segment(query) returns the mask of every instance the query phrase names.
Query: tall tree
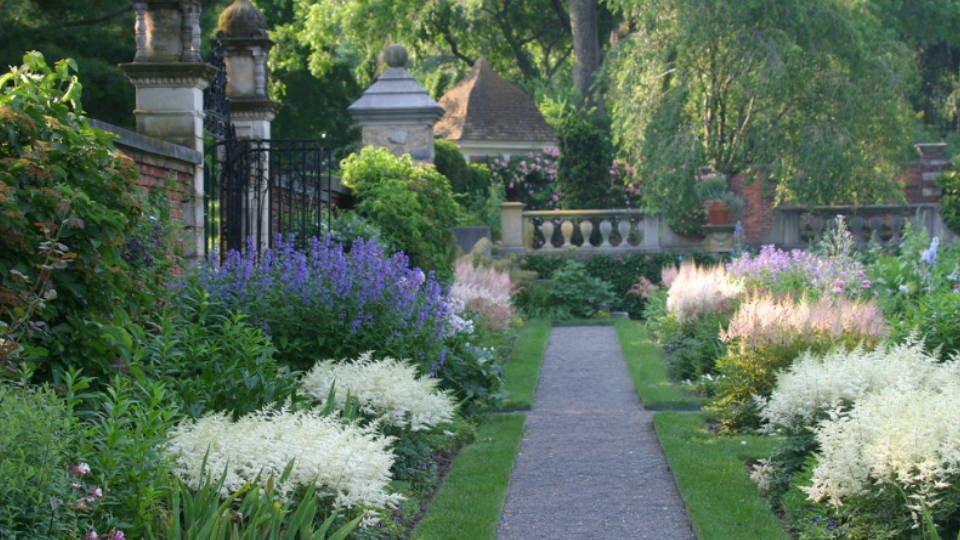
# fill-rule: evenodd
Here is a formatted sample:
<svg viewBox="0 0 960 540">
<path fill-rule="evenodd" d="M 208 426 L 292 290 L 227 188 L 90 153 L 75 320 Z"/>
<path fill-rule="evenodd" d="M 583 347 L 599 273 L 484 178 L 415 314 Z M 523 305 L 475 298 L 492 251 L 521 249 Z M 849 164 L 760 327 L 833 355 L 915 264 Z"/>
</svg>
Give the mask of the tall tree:
<svg viewBox="0 0 960 540">
<path fill-rule="evenodd" d="M 777 183 L 779 201 L 810 203 L 872 203 L 900 196 L 894 179 L 900 154 L 910 140 L 913 113 L 906 97 L 915 73 L 910 52 L 862 3 L 837 0 L 614 0 L 610 1 L 637 29 L 621 43 L 615 68 L 618 86 L 614 100 L 615 133 L 619 142 L 634 159 L 647 181 L 650 205 L 673 213 L 688 194 L 697 170 L 704 165 L 730 175 L 760 166 Z"/>
<path fill-rule="evenodd" d="M 596 75 L 600 68 L 602 57 L 598 31 L 598 0 L 569 0 L 570 27 L 572 32 L 574 55 L 573 75 L 574 81 L 587 107 L 594 108 L 598 116 L 602 116 L 604 112 L 601 90 L 595 86 L 596 80 Z"/>
</svg>

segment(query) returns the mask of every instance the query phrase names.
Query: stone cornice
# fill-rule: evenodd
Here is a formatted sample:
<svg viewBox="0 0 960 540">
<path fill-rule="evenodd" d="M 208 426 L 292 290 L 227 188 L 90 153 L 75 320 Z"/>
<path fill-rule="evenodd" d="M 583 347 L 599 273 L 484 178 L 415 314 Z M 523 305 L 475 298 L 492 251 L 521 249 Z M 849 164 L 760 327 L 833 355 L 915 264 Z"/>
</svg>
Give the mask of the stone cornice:
<svg viewBox="0 0 960 540">
<path fill-rule="evenodd" d="M 279 112 L 282 107 L 282 103 L 268 99 L 253 99 L 231 98 L 230 105 L 230 111 L 232 119 L 260 119 L 269 115 L 271 119 Z"/>
<path fill-rule="evenodd" d="M 157 62 L 134 62 L 119 65 L 126 75 L 137 88 L 196 88 L 202 90 L 206 88 L 218 71 L 214 66 L 206 63 Z"/>
</svg>

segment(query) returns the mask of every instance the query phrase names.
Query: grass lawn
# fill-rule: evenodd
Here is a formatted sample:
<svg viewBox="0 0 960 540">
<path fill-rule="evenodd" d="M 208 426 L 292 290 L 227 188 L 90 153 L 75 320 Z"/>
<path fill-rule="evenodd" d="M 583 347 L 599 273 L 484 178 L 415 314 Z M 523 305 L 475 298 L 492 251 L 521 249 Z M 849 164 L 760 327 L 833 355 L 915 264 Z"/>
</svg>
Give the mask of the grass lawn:
<svg viewBox="0 0 960 540">
<path fill-rule="evenodd" d="M 690 517 L 699 540 L 786 540 L 790 539 L 748 475 L 746 463 L 770 455 L 777 442 L 772 438 L 757 436 L 718 436 L 706 428 L 708 413 L 687 413 L 664 411 L 654 415 L 654 424 L 670 466 L 675 476 Z"/>
<path fill-rule="evenodd" d="M 461 451 L 432 501 L 427 512 L 409 538 L 416 540 L 447 540 L 457 538 L 476 540 L 494 539 L 508 488 L 512 469 L 522 435 L 525 417 L 519 414 L 493 414 L 478 427 L 476 442 Z"/>
<path fill-rule="evenodd" d="M 508 360 L 504 367 L 505 388 L 507 392 L 507 397 L 504 406 L 505 410 L 528 409 L 532 406 L 533 398 L 544 354 L 551 330 L 551 322 L 546 320 L 530 320 L 525 323 L 514 343 L 514 347 Z"/>
<path fill-rule="evenodd" d="M 640 322 L 626 319 L 619 319 L 615 326 L 623 355 L 634 386 L 645 407 L 686 406 L 694 407 L 702 405 L 706 400 L 698 397 L 685 395 L 681 388 L 671 383 L 657 347 L 650 339 Z"/>
</svg>

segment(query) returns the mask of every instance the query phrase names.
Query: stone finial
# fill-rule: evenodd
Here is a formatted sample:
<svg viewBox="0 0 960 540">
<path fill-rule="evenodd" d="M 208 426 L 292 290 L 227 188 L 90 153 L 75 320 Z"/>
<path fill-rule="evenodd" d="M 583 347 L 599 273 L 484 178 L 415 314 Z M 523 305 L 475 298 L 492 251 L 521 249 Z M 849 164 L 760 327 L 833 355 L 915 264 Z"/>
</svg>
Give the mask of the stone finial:
<svg viewBox="0 0 960 540">
<path fill-rule="evenodd" d="M 263 13 L 248 0 L 236 0 L 221 13 L 218 22 L 218 29 L 233 38 L 266 38 L 267 22 Z"/>
<path fill-rule="evenodd" d="M 394 43 L 388 47 L 384 53 L 384 59 L 388 66 L 392 68 L 401 68 L 405 66 L 408 60 L 408 52 L 402 45 Z"/>
</svg>

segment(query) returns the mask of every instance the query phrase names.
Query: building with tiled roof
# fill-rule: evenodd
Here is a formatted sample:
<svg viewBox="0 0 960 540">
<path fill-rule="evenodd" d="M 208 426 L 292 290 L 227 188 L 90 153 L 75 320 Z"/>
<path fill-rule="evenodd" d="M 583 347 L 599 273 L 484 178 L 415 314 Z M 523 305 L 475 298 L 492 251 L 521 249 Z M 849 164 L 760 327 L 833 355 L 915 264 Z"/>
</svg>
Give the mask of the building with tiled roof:
<svg viewBox="0 0 960 540">
<path fill-rule="evenodd" d="M 531 98 L 496 73 L 485 59 L 479 58 L 470 73 L 442 97 L 438 102 L 446 113 L 434 127 L 435 137 L 450 141 L 459 146 L 466 159 L 473 162 L 480 161 L 484 156 L 502 155 L 507 156 L 549 148 L 557 148 L 556 136 Z"/>
</svg>

